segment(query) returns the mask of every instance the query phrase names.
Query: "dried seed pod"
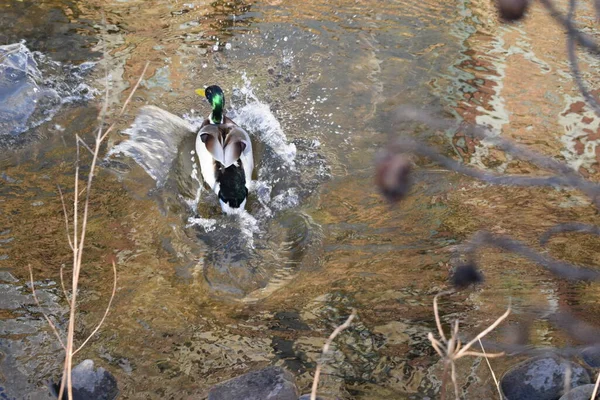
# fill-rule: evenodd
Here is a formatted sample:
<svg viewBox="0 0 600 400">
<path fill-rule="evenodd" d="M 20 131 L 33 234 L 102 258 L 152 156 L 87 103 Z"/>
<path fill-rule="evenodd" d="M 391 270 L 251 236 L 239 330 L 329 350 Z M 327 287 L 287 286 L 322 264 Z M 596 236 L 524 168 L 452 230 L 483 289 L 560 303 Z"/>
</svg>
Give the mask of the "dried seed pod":
<svg viewBox="0 0 600 400">
<path fill-rule="evenodd" d="M 379 156 L 376 167 L 375 181 L 381 192 L 389 201 L 394 202 L 402 200 L 408 193 L 412 184 L 412 180 L 410 175 L 412 167 L 411 162 L 406 155 L 394 153 L 388 151 Z"/>
<path fill-rule="evenodd" d="M 476 284 L 483 281 L 483 277 L 474 263 L 469 263 L 458 266 L 455 271 L 451 278 L 451 283 L 457 288 L 465 288 L 472 284 Z"/>
<path fill-rule="evenodd" d="M 529 4 L 529 0 L 497 0 L 497 5 L 501 19 L 505 21 L 510 22 L 515 21 L 521 19 L 524 15 L 527 9 Z"/>
</svg>

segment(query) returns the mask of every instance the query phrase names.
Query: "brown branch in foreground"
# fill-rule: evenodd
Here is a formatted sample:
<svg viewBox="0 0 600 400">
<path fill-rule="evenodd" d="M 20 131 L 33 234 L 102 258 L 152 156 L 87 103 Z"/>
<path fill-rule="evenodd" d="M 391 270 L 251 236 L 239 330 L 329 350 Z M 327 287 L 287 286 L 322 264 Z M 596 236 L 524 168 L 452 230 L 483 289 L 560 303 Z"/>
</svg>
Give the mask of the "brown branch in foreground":
<svg viewBox="0 0 600 400">
<path fill-rule="evenodd" d="M 80 144 L 84 144 L 88 150 L 92 150 L 77 136 L 76 144 L 77 154 L 73 207 L 74 212 L 73 221 L 73 240 L 69 239 L 69 243 L 73 252 L 73 270 L 69 320 L 66 345 L 62 345 L 65 349 L 65 364 L 58 397 L 61 400 L 66 387 L 69 400 L 73 400 L 72 385 L 72 377 L 73 357 L 91 338 L 99 329 L 106 318 L 116 291 L 116 267 L 113 262 L 113 269 L 115 276 L 113 291 L 108 306 L 102 319 L 91 334 L 80 347 L 74 350 L 74 336 L 77 293 L 87 226 L 91 188 L 102 142 L 117 124 L 116 119 L 103 134 L 102 129 L 108 106 L 108 77 L 106 83 L 105 100 L 99 118 L 99 125 L 96 135 L 88 177 L 87 184 L 81 192 L 86 194 L 83 206 L 83 214 L 81 220 L 81 229 L 78 235 L 79 201 L 80 195 L 78 186 L 79 180 Z M 149 64 L 147 62 L 137 82 L 120 111 L 117 118 L 121 117 L 143 78 Z M 67 221 L 66 207 L 62 207 Z"/>
<path fill-rule="evenodd" d="M 334 330 L 325 343 L 323 347 L 322 353 L 322 357 L 329 353 L 329 349 L 333 341 L 341 332 L 349 327 L 352 321 L 357 315 L 356 309 L 352 309 L 352 313 L 343 324 L 339 326 Z M 321 368 L 324 361 L 322 359 L 318 361 L 312 386 L 310 400 L 316 400 L 318 383 L 319 383 Z"/>
</svg>

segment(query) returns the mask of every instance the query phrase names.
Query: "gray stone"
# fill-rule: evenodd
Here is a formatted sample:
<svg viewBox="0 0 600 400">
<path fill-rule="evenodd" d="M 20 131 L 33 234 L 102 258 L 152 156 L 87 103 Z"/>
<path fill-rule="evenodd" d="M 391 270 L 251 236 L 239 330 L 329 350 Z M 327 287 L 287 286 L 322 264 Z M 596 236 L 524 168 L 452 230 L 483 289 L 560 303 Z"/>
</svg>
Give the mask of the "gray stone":
<svg viewBox="0 0 600 400">
<path fill-rule="evenodd" d="M 565 375 L 569 365 L 571 369 L 571 387 L 576 387 L 590 383 L 589 375 L 581 365 L 555 356 L 541 356 L 526 360 L 516 365 L 506 372 L 501 379 L 500 384 L 504 399 L 509 400 L 519 400 L 523 399 L 532 400 L 554 400 L 559 399 L 563 392 Z"/>
<path fill-rule="evenodd" d="M 600 345 L 594 345 L 585 348 L 581 351 L 580 355 L 584 362 L 588 365 L 593 368 L 600 368 Z"/>
<path fill-rule="evenodd" d="M 593 384 L 588 384 L 577 387 L 573 389 L 567 394 L 561 397 L 559 400 L 590 400 L 591 396 L 592 396 L 595 385 Z M 597 392 L 596 399 L 600 399 L 600 393 Z"/>
<path fill-rule="evenodd" d="M 311 394 L 305 394 L 298 398 L 298 400 L 310 400 L 311 396 Z M 325 400 L 324 398 L 318 396 L 317 395 L 316 400 Z"/>
<path fill-rule="evenodd" d="M 221 383 L 211 389 L 208 396 L 208 400 L 229 400 L 233 399 L 256 400 L 297 400 L 299 395 L 295 384 L 295 380 L 293 375 L 279 367 L 271 366 L 258 371 L 251 372 Z"/>
<path fill-rule="evenodd" d="M 44 119 L 42 107 L 55 108 L 60 102 L 58 95 L 53 91 L 45 89 L 38 84 L 43 80 L 37 63 L 32 54 L 22 42 L 8 45 L 0 46 L 0 126 L 1 130 L 0 135 L 15 135 L 27 130 L 33 118 L 38 122 Z"/>
<path fill-rule="evenodd" d="M 108 371 L 101 367 L 95 369 L 93 360 L 88 359 L 83 361 L 72 370 L 73 396 L 74 400 L 87 400 L 91 399 L 100 400 L 112 400 L 116 399 L 119 393 L 116 380 Z M 57 397 L 59 392 L 60 384 L 56 384 L 51 387 L 52 394 Z M 67 394 L 63 394 L 63 399 L 67 398 Z"/>
</svg>

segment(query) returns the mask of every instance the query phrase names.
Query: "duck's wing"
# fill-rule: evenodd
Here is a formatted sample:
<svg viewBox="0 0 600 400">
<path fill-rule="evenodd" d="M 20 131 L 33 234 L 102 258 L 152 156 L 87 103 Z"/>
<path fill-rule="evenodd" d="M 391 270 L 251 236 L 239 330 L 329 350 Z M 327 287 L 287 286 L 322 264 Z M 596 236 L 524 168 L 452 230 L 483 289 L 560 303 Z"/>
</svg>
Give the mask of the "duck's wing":
<svg viewBox="0 0 600 400">
<path fill-rule="evenodd" d="M 195 135 L 195 128 L 183 119 L 158 107 L 152 106 L 143 106 L 139 111 L 131 127 L 123 132 L 130 137 L 112 148 L 107 156 L 120 153 L 133 158 L 136 162 L 144 168 L 148 174 L 156 180 L 157 186 L 163 186 L 173 163 L 178 154 L 180 143 L 187 137 Z"/>
<path fill-rule="evenodd" d="M 230 118 L 226 116 L 224 118 L 224 124 L 226 125 L 233 126 L 237 126 L 237 124 Z"/>
<path fill-rule="evenodd" d="M 224 145 L 224 159 L 223 164 L 226 169 L 237 161 L 251 144 L 248 134 L 242 129 L 238 127 L 232 127 L 225 136 Z"/>
<path fill-rule="evenodd" d="M 247 132 L 241 128 L 236 126 L 230 129 L 225 137 L 224 146 L 224 160 L 223 165 L 226 168 L 240 160 L 245 174 L 247 185 L 250 183 L 254 166 L 252 147 L 250 138 Z"/>
<path fill-rule="evenodd" d="M 196 147 L 201 146 L 200 141 L 202 144 L 214 159 L 222 164 L 224 163 L 224 152 L 223 139 L 220 130 L 217 125 L 207 125 L 199 130 L 197 137 L 196 143 Z"/>
</svg>

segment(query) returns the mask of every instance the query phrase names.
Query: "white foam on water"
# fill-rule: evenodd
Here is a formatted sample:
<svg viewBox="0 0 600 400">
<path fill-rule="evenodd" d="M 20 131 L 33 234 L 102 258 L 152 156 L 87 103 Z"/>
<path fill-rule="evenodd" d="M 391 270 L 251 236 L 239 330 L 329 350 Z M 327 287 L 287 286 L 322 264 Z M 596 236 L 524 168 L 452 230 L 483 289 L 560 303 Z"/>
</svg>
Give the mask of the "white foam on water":
<svg viewBox="0 0 600 400">
<path fill-rule="evenodd" d="M 289 209 L 295 207 L 299 204 L 299 197 L 296 188 L 289 188 L 288 190 L 273 197 L 271 204 L 273 208 L 279 211 Z"/>
<path fill-rule="evenodd" d="M 217 220 L 215 219 L 206 218 L 198 217 L 189 217 L 187 221 L 188 221 L 188 223 L 185 228 L 188 228 L 194 226 L 198 226 L 203 228 L 206 232 L 210 232 L 215 230 L 216 228 Z"/>
</svg>

